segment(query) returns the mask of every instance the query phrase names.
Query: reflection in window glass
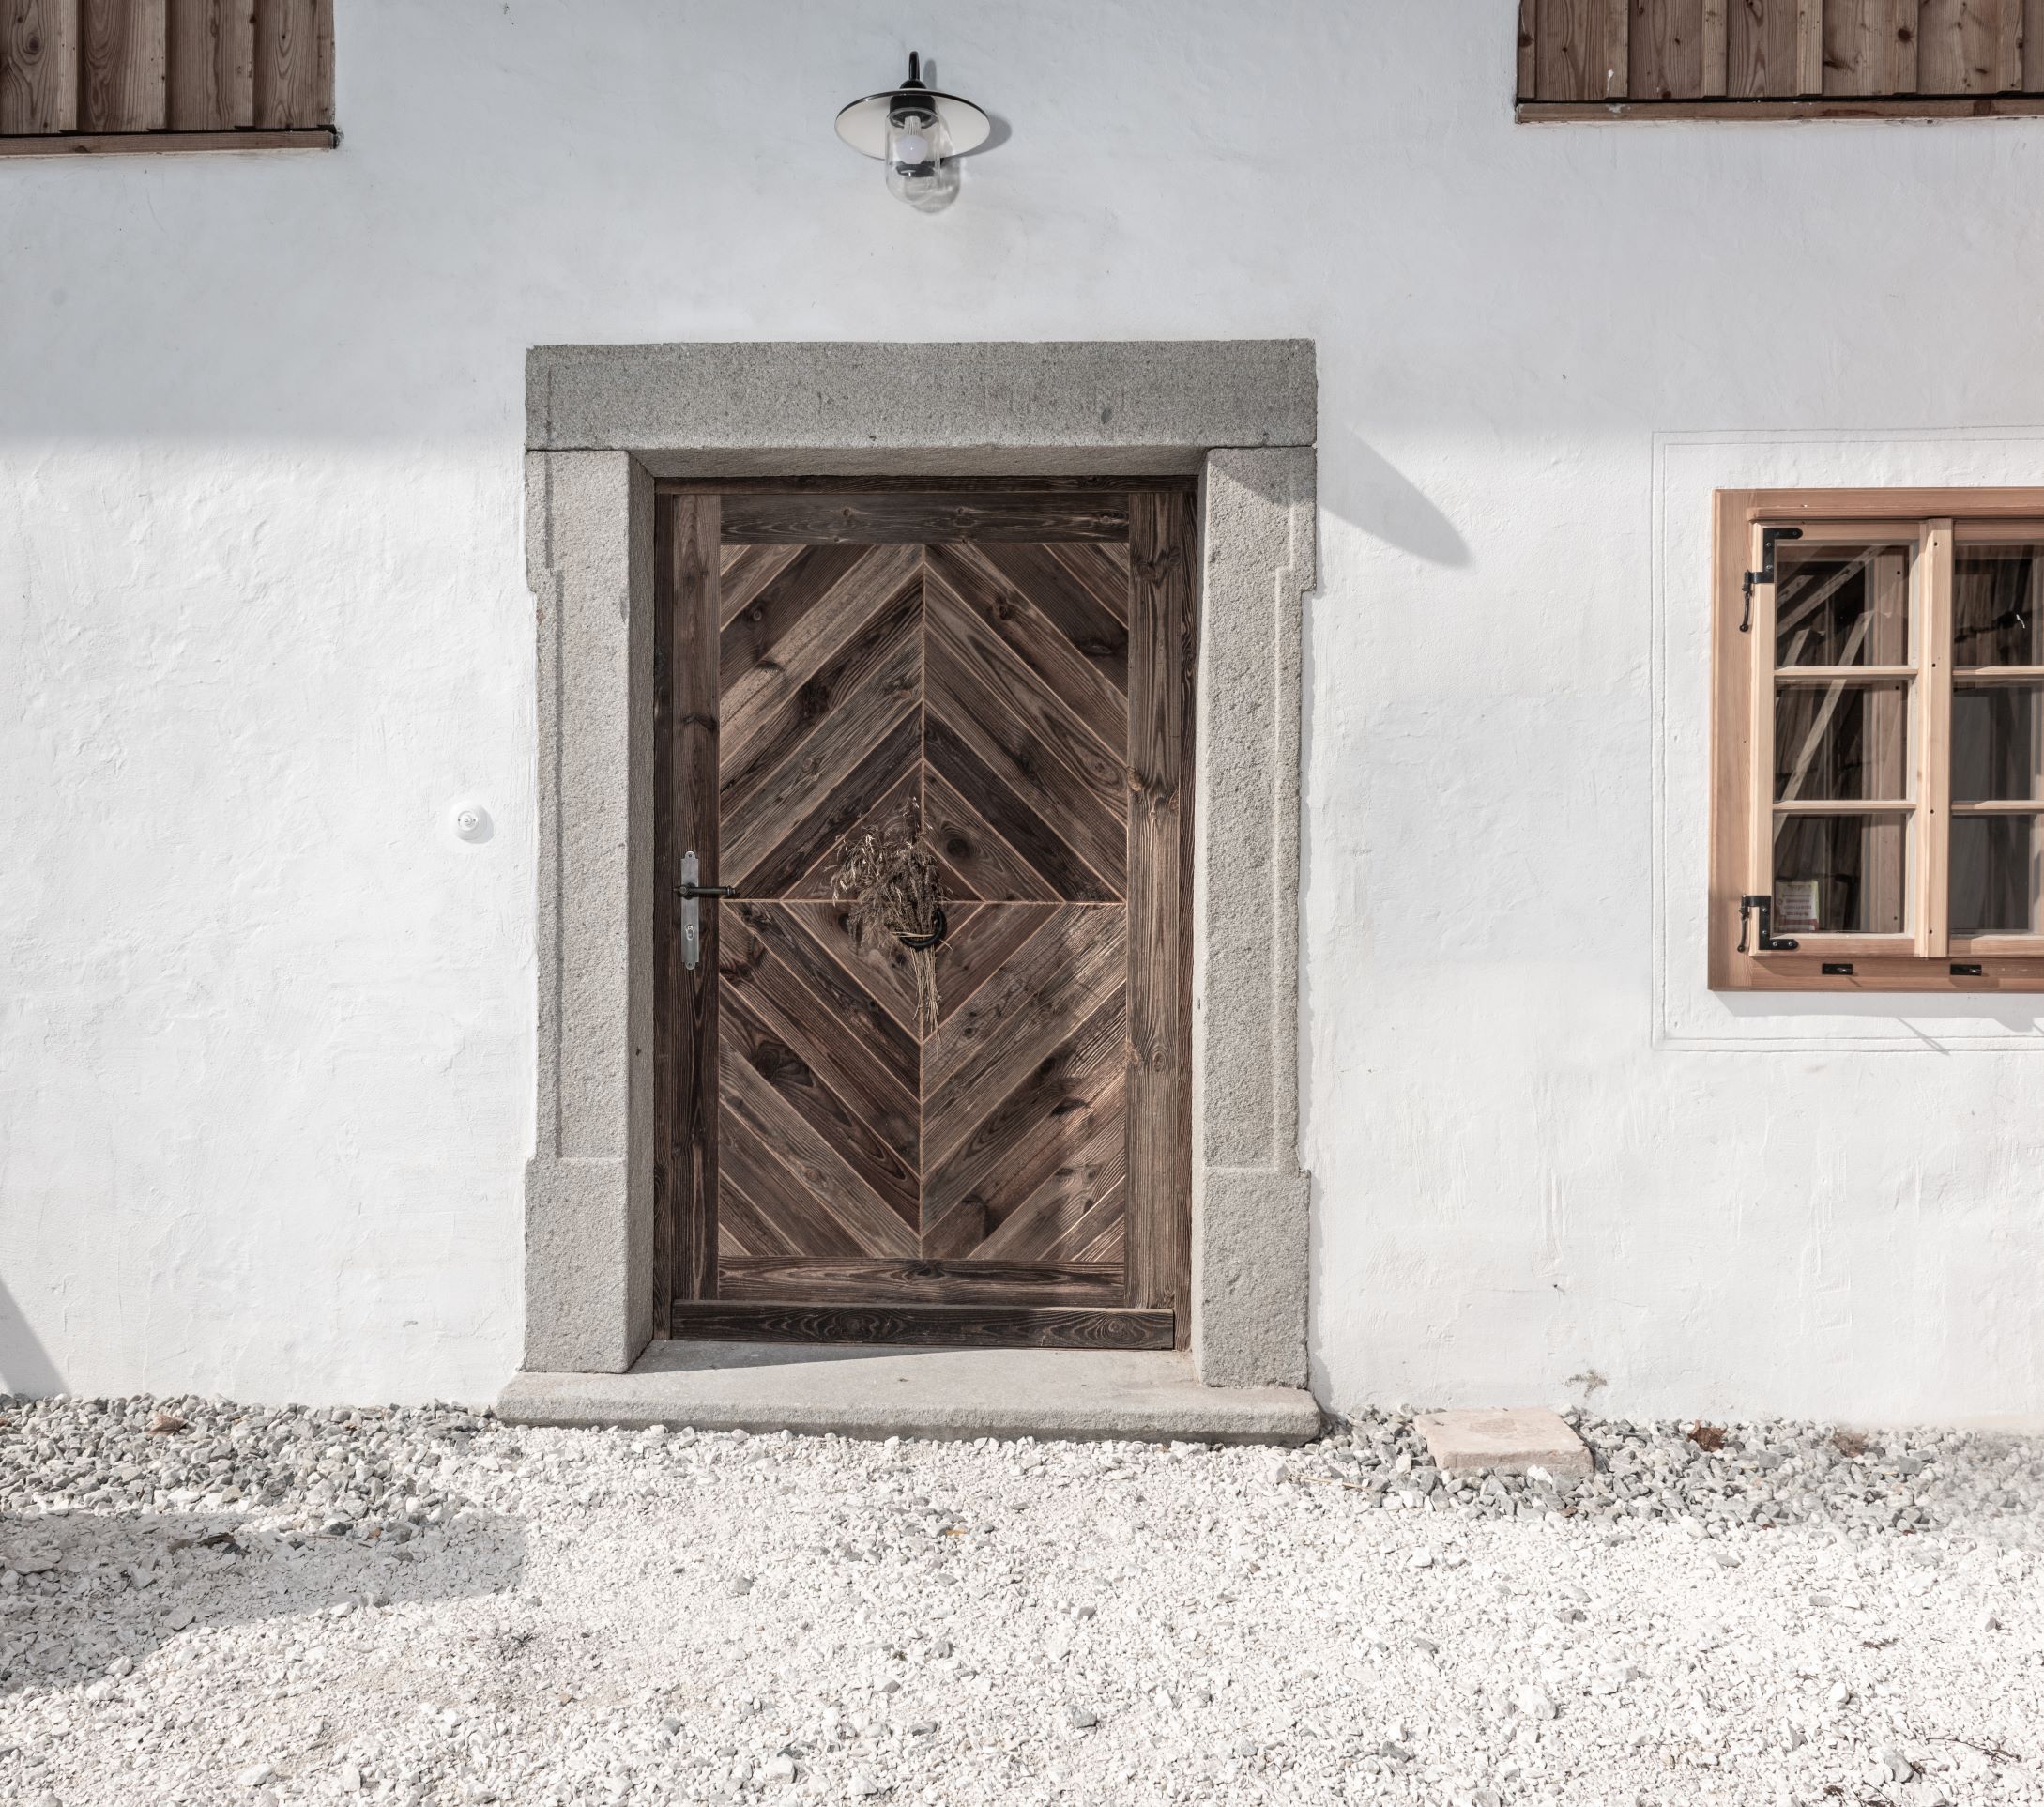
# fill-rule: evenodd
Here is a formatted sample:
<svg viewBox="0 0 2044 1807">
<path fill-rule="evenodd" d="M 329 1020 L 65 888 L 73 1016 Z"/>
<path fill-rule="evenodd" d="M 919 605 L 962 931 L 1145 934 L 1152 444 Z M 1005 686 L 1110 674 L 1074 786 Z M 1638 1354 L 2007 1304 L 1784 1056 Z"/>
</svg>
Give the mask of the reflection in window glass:
<svg viewBox="0 0 2044 1807">
<path fill-rule="evenodd" d="M 1777 664 L 1782 666 L 1877 665 L 1897 666 L 1909 664 L 1910 580 L 1915 548 L 1909 544 L 1851 544 L 1779 542 L 1777 546 L 1778 582 L 1776 592 Z"/>
<path fill-rule="evenodd" d="M 1949 850 L 1950 921 L 1953 933 L 2032 933 L 2037 930 L 2038 855 L 2036 819 L 2027 816 L 1954 817 Z"/>
<path fill-rule="evenodd" d="M 2010 683 L 1969 686 L 1962 683 L 1954 687 L 1952 701 L 1951 796 L 1957 802 L 2044 800 L 2044 687 Z"/>
<path fill-rule="evenodd" d="M 1785 920 L 1814 933 L 1904 933 L 1907 865 L 1907 819 L 1899 815 L 1777 816 L 1775 835 L 1775 910 L 1777 926 Z"/>
<path fill-rule="evenodd" d="M 1957 667 L 2044 664 L 2044 637 L 2039 631 L 2040 602 L 2044 602 L 2044 544 L 1995 544 L 1961 542 L 1954 548 L 1953 581 L 1954 663 Z"/>
<path fill-rule="evenodd" d="M 1777 694 L 1775 730 L 1775 795 L 1779 801 L 1831 800 L 1898 801 L 1907 797 L 1907 689 L 1904 683 L 1782 684 Z"/>
</svg>

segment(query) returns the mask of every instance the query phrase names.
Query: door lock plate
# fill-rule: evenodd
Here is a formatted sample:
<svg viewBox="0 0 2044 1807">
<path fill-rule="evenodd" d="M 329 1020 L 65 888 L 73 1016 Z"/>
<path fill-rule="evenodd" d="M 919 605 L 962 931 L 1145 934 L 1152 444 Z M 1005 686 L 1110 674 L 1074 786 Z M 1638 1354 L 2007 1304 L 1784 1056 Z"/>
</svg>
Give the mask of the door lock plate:
<svg viewBox="0 0 2044 1807">
<path fill-rule="evenodd" d="M 701 899 L 725 897 L 733 895 L 733 887 L 700 884 L 700 863 L 697 853 L 692 850 L 682 856 L 677 895 L 681 900 L 680 924 L 684 966 L 689 971 L 695 971 L 700 965 L 702 930 Z"/>
</svg>

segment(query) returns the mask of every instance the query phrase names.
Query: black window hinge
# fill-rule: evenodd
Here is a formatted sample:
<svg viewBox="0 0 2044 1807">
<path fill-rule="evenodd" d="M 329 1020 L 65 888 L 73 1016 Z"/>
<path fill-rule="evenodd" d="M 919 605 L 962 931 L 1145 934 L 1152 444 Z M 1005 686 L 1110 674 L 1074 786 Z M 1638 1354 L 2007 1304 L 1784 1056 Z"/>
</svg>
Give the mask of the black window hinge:
<svg viewBox="0 0 2044 1807">
<path fill-rule="evenodd" d="M 1774 585 L 1777 581 L 1777 543 L 1782 540 L 1796 540 L 1803 537 L 1803 529 L 1796 527 L 1769 526 L 1762 529 L 1762 559 L 1760 568 L 1744 573 L 1743 592 L 1745 608 L 1740 629 L 1742 633 L 1750 633 L 1753 591 L 1757 584 Z"/>
<path fill-rule="evenodd" d="M 1799 941 L 1773 936 L 1771 924 L 1772 899 L 1764 895 L 1743 896 L 1740 900 L 1741 933 L 1736 951 L 1741 954 L 1748 953 L 1748 917 L 1758 915 L 1757 952 L 1782 952 L 1798 950 Z"/>
</svg>

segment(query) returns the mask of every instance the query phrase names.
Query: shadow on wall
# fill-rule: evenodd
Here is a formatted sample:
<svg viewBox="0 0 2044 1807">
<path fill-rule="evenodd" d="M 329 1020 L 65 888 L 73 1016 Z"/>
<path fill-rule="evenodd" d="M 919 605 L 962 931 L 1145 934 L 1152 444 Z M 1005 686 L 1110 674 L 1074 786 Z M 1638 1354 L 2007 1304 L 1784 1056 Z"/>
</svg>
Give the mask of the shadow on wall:
<svg viewBox="0 0 2044 1807">
<path fill-rule="evenodd" d="M 30 1325 L 5 1282 L 0 1280 L 0 1391 L 44 1398 L 68 1391 L 65 1381 Z"/>
<path fill-rule="evenodd" d="M 525 1566 L 525 1533 L 518 1522 L 494 1514 L 472 1515 L 456 1524 L 435 1547 L 382 1545 L 342 1538 L 306 1536 L 300 1545 L 251 1530 L 243 1518 L 217 1515 L 75 1513 L 0 1517 L 0 1594 L 9 1607 L 0 1637 L 0 1702 L 18 1692 L 75 1686 L 83 1677 L 113 1676 L 189 1631 L 330 1613 L 343 1601 L 361 1613 L 384 1604 L 431 1602 L 506 1593 L 515 1589 Z M 93 1596 L 93 1610 L 81 1610 L 80 1593 Z"/>
<path fill-rule="evenodd" d="M 1472 562 L 1471 551 L 1455 526 L 1423 492 L 1365 441 L 1354 428 L 1345 430 L 1349 443 L 1341 459 L 1331 463 L 1323 456 L 1319 465 L 1320 503 L 1328 512 L 1371 537 L 1430 563 L 1445 567 L 1464 567 Z"/>
</svg>

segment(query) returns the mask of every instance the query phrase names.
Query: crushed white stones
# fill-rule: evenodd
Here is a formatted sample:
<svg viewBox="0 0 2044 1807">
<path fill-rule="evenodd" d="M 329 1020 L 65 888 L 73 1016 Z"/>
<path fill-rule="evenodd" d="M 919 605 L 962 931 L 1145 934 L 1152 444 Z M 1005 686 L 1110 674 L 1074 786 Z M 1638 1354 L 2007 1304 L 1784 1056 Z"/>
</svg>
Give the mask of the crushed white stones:
<svg viewBox="0 0 2044 1807">
<path fill-rule="evenodd" d="M 359 1800 L 414 1803 L 1264 1801 L 1736 1803 L 1917 1807 L 2044 1800 L 2043 1443 L 1951 1434 L 1858 1437 L 1807 1425 L 1579 1425 L 1598 1465 L 1585 1481 L 1436 1473 L 1406 1417 L 1375 1414 L 1301 1451 L 1016 1442 L 924 1445 L 734 1434 L 529 1431 L 461 1411 L 274 1412 L 207 1401 L 0 1401 L 0 1802 L 9 1807 Z"/>
</svg>

